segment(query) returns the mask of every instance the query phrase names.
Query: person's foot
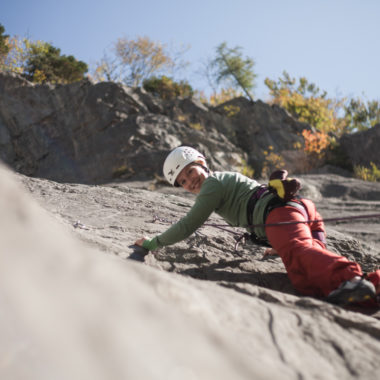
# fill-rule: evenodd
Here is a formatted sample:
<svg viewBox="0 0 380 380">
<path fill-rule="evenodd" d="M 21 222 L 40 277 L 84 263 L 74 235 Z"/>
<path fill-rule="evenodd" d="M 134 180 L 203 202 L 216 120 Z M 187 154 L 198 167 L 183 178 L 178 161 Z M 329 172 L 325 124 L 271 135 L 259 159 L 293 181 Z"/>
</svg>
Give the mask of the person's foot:
<svg viewBox="0 0 380 380">
<path fill-rule="evenodd" d="M 337 289 L 333 291 L 327 296 L 326 300 L 327 302 L 339 305 L 348 305 L 348 304 L 366 301 L 376 297 L 376 290 L 373 284 L 369 281 L 359 277 L 355 277 L 355 278 L 349 281 L 343 282 Z"/>
</svg>

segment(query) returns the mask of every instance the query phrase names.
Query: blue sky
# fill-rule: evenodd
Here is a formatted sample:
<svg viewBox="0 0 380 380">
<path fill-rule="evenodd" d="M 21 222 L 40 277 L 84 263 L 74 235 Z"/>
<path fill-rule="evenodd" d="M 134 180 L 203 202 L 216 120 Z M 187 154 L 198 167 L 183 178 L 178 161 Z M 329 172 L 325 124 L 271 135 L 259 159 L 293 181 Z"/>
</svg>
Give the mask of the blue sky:
<svg viewBox="0 0 380 380">
<path fill-rule="evenodd" d="M 100 59 L 107 48 L 120 37 L 147 36 L 153 40 L 172 46 L 190 45 L 185 57 L 191 64 L 183 75 L 196 89 L 208 91 L 207 82 L 198 74 L 202 62 L 213 56 L 217 45 L 226 40 L 229 47 L 241 46 L 244 55 L 256 61 L 254 68 L 257 75 L 255 97 L 266 100 L 268 92 L 263 82 L 265 78 L 278 79 L 285 69 L 293 78 L 304 76 L 334 97 L 348 96 L 371 100 L 380 100 L 380 1 L 376 0 L 192 0 L 110 0 L 102 2 L 86 0 L 2 0 L 0 4 L 0 20 L 9 35 L 26 36 L 34 40 L 44 40 L 61 49 L 63 54 L 73 55 L 91 65 Z"/>
</svg>

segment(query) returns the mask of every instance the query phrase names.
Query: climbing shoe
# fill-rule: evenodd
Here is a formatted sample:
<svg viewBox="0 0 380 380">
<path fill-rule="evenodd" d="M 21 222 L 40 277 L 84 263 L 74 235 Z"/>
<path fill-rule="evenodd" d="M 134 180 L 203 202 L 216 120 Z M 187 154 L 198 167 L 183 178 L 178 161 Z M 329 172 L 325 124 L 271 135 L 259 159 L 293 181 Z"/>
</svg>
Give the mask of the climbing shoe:
<svg viewBox="0 0 380 380">
<path fill-rule="evenodd" d="M 376 297 L 376 291 L 374 285 L 369 281 L 362 278 L 360 280 L 354 281 L 346 281 L 341 284 L 337 289 L 333 291 L 327 296 L 326 301 L 338 305 L 348 305 L 348 304 L 366 301 Z"/>
</svg>

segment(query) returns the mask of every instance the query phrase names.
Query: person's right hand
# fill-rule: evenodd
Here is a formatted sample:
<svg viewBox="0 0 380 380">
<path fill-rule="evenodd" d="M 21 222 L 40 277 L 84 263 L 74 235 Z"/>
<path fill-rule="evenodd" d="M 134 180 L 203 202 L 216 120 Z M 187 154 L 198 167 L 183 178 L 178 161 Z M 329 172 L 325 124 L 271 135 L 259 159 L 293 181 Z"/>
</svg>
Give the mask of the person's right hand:
<svg viewBox="0 0 380 380">
<path fill-rule="evenodd" d="M 134 244 L 138 246 L 142 247 L 145 240 L 149 240 L 145 237 L 143 237 L 141 238 L 137 240 L 136 240 Z"/>
</svg>

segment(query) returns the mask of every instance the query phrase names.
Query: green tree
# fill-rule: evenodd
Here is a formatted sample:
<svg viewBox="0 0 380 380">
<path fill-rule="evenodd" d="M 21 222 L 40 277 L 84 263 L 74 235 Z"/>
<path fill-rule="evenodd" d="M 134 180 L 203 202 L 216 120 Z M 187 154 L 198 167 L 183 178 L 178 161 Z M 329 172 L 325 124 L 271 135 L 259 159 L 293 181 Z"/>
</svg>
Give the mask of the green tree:
<svg viewBox="0 0 380 380">
<path fill-rule="evenodd" d="M 129 86 L 136 87 L 140 86 L 144 81 L 153 76 L 170 72 L 172 73 L 176 69 L 181 68 L 187 64 L 182 60 L 182 56 L 186 49 L 178 49 L 174 52 L 170 52 L 166 45 L 153 41 L 147 37 L 137 37 L 136 39 L 120 38 L 113 45 L 109 53 L 105 53 L 103 59 L 97 65 L 93 73 L 94 79 L 102 81 L 105 80 L 121 82 Z"/>
<path fill-rule="evenodd" d="M 6 57 L 9 52 L 10 49 L 8 43 L 9 35 L 6 35 L 4 34 L 5 30 L 4 26 L 1 24 L 0 25 L 0 69 L 2 69 L 3 63 L 4 62 Z"/>
<path fill-rule="evenodd" d="M 229 84 L 227 86 L 236 89 L 241 89 L 246 96 L 253 102 L 253 98 L 251 92 L 255 86 L 254 82 L 256 75 L 253 70 L 254 62 L 251 58 L 243 58 L 240 47 L 228 48 L 226 42 L 222 42 L 216 49 L 216 57 L 209 63 L 213 71 L 212 76 L 217 84 L 225 83 Z"/>
<path fill-rule="evenodd" d="M 68 56 L 62 55 L 60 49 L 55 47 L 48 43 L 40 44 L 31 43 L 30 45 L 24 70 L 24 76 L 31 81 L 39 83 L 70 83 L 84 79 L 84 75 L 88 70 L 87 64 L 81 61 L 77 61 L 72 55 Z"/>
<path fill-rule="evenodd" d="M 45 49 L 45 42 L 41 41 L 37 41 L 33 42 L 26 38 L 20 38 L 16 36 L 12 36 L 7 42 L 9 49 L 9 51 L 3 62 L 3 70 L 17 73 L 23 75 L 25 71 L 26 65 L 30 52 L 31 45 L 33 44 L 41 49 Z"/>
<path fill-rule="evenodd" d="M 325 91 L 321 92 L 321 90 L 313 83 L 309 83 L 305 77 L 300 77 L 298 85 L 296 78 L 291 78 L 289 74 L 285 71 L 282 72 L 282 78 L 280 77 L 277 82 L 273 81 L 268 78 L 265 79 L 265 83 L 270 90 L 273 97 L 278 97 L 282 95 L 282 91 L 285 90 L 289 91 L 291 93 L 297 93 L 306 97 L 317 97 L 326 98 L 327 94 Z"/>
<path fill-rule="evenodd" d="M 87 64 L 81 61 L 77 61 L 73 56 L 69 56 L 61 55 L 60 49 L 56 48 L 50 44 L 43 41 L 32 41 L 26 38 L 20 38 L 16 36 L 7 39 L 7 45 L 9 49 L 8 53 L 2 63 L 2 70 L 17 73 L 36 83 L 43 83 L 47 82 L 54 83 L 70 83 L 84 78 L 84 74 L 88 69 Z"/>
<path fill-rule="evenodd" d="M 380 105 L 379 101 L 367 101 L 366 103 L 360 99 L 351 99 L 344 107 L 345 114 L 344 118 L 346 123 L 349 130 L 354 131 L 360 131 L 365 130 L 372 127 L 380 122 Z"/>
</svg>

